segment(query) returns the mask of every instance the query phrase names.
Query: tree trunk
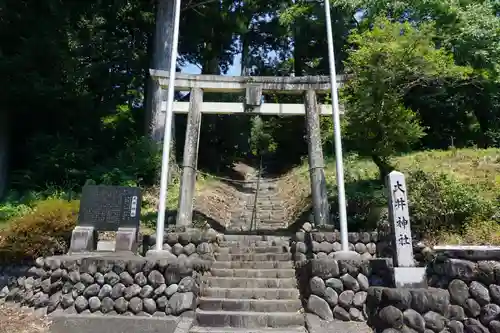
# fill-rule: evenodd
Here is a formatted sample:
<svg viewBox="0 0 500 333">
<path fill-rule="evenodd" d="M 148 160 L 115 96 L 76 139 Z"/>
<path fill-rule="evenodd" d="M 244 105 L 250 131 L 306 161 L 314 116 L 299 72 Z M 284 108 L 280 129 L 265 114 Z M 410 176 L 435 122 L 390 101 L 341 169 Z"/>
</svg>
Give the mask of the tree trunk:
<svg viewBox="0 0 500 333">
<path fill-rule="evenodd" d="M 8 164 L 9 140 L 10 133 L 9 128 L 9 115 L 5 110 L 0 112 L 0 197 L 1 199 L 7 189 Z"/>
<path fill-rule="evenodd" d="M 383 158 L 377 155 L 373 155 L 371 156 L 373 161 L 377 166 L 379 170 L 379 178 L 383 185 L 385 182 L 386 176 L 392 171 L 394 170 L 394 167 L 392 166 L 387 158 Z"/>
<path fill-rule="evenodd" d="M 167 0 L 158 0 L 156 6 L 156 27 L 151 48 L 152 48 L 151 69 L 170 70 L 174 24 L 174 19 L 175 1 Z M 148 81 L 145 98 L 146 130 L 152 140 L 158 142 L 163 140 L 166 113 L 161 110 L 162 104 L 166 97 L 166 93 L 159 85 L 157 81 L 151 79 L 147 72 Z M 172 171 L 176 169 L 175 160 L 175 114 L 172 123 L 172 138 L 170 147 L 171 151 L 170 157 L 171 163 L 171 167 L 168 174 L 168 180 L 171 181 Z"/>
</svg>

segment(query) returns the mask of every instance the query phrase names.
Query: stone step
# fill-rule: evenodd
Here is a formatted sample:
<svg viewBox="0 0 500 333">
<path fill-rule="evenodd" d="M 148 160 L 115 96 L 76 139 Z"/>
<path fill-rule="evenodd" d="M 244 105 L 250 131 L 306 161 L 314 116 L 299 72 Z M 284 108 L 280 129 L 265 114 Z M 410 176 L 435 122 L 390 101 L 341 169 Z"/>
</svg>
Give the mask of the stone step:
<svg viewBox="0 0 500 333">
<path fill-rule="evenodd" d="M 307 330 L 302 326 L 291 327 L 281 328 L 269 328 L 265 327 L 257 328 L 247 328 L 225 327 L 208 327 L 194 326 L 190 329 L 189 333 L 307 333 Z"/>
<path fill-rule="evenodd" d="M 272 300 L 293 299 L 291 300 L 299 299 L 299 292 L 296 288 L 290 289 L 282 289 L 260 288 L 216 288 L 212 287 L 210 288 L 203 287 L 201 290 L 201 296 L 206 297 L 218 298 L 233 299 L 263 299 Z"/>
<path fill-rule="evenodd" d="M 221 241 L 219 245 L 221 246 L 219 247 L 258 247 L 279 246 L 288 246 L 289 244 L 289 240 L 268 240 L 264 241 Z"/>
<path fill-rule="evenodd" d="M 279 288 L 283 289 L 294 288 L 296 287 L 296 278 L 246 278 L 224 277 L 209 277 L 207 276 L 202 279 L 204 287 L 231 288 Z"/>
<path fill-rule="evenodd" d="M 266 261 L 288 261 L 292 259 L 291 253 L 247 253 L 239 254 L 219 253 L 215 253 L 215 259 L 219 261 L 239 261 L 237 262 L 246 261 L 259 261 L 257 262 Z"/>
<path fill-rule="evenodd" d="M 224 240 L 227 241 L 278 241 L 289 240 L 291 236 L 279 236 L 257 235 L 233 235 L 228 234 L 224 235 Z"/>
<path fill-rule="evenodd" d="M 216 261 L 212 263 L 212 268 L 221 269 L 293 269 L 294 267 L 292 261 L 260 261 L 262 262 L 252 261 L 245 262 L 237 261 Z"/>
<path fill-rule="evenodd" d="M 236 277 L 259 278 L 291 278 L 295 277 L 295 269 L 216 269 L 212 268 L 211 270 L 212 276 L 219 277 Z"/>
<path fill-rule="evenodd" d="M 284 253 L 288 252 L 287 248 L 284 246 L 271 246 L 261 247 L 255 246 L 257 247 L 223 247 L 219 248 L 219 253 L 237 254 L 256 253 Z"/>
<path fill-rule="evenodd" d="M 299 299 L 293 300 L 292 299 L 286 300 L 269 300 L 247 299 L 236 299 L 214 298 L 208 298 L 204 297 L 199 299 L 199 308 L 203 310 L 215 311 L 219 310 L 228 311 L 243 311 L 266 312 L 298 312 L 302 307 L 301 301 Z"/>
<path fill-rule="evenodd" d="M 220 327 L 241 327 L 248 328 L 271 327 L 283 327 L 304 325 L 305 321 L 303 313 L 282 313 L 278 312 L 272 313 L 224 311 L 214 311 L 196 310 L 196 318 L 199 326 Z"/>
</svg>

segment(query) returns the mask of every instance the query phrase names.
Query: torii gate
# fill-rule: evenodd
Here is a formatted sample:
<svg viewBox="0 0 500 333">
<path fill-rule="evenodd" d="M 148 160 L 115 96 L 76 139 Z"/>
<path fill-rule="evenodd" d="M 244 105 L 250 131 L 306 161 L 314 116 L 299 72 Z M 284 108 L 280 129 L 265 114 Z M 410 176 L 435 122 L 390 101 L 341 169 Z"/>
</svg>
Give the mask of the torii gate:
<svg viewBox="0 0 500 333">
<path fill-rule="evenodd" d="M 204 89 L 219 91 L 246 89 L 246 106 L 261 107 L 262 92 L 267 90 L 280 91 L 306 91 L 304 111 L 306 115 L 309 140 L 309 162 L 311 169 L 311 182 L 316 225 L 321 225 L 323 219 L 328 218 L 328 204 L 326 196 L 326 182 L 324 176 L 321 146 L 321 139 L 319 133 L 319 116 L 316 99 L 316 90 L 330 90 L 332 97 L 332 112 L 334 127 L 337 184 L 339 197 L 339 210 L 342 251 L 338 253 L 340 257 L 352 258 L 353 252 L 348 250 L 347 225 L 340 125 L 340 113 L 334 55 L 330 8 L 329 0 L 324 0 L 325 16 L 327 31 L 329 64 L 330 70 L 329 84 L 320 77 L 313 79 L 305 77 L 293 78 L 271 77 L 252 77 L 237 77 L 228 82 L 215 76 L 198 76 L 185 80 L 185 88 L 192 89 L 189 110 L 186 143 L 184 153 L 184 164 L 190 163 L 190 171 L 183 169 L 182 184 L 188 184 L 181 189 L 180 207 L 184 213 L 179 212 L 177 224 L 184 225 L 189 222 L 188 217 L 192 215 L 192 203 L 194 184 L 195 172 L 192 165 L 196 165 L 197 150 L 203 105 L 202 98 Z M 181 0 L 159 0 L 157 16 L 153 69 L 150 74 L 154 80 L 153 87 L 153 111 L 157 118 L 161 113 L 162 99 L 161 86 L 166 87 L 168 92 L 166 105 L 159 210 L 158 214 L 156 251 L 161 251 L 163 243 L 166 207 L 167 182 L 174 107 L 174 89 L 181 86 L 182 75 L 176 81 L 176 66 Z M 267 109 L 269 113 L 285 110 L 278 105 Z M 162 72 L 166 67 L 164 62 L 168 55 L 170 59 L 169 72 Z M 234 113 L 242 108 L 229 107 Z M 162 49 L 164 58 L 159 57 Z M 297 114 L 298 107 L 292 107 Z M 191 210 L 187 212 L 190 204 Z M 175 1 L 175 6 L 171 3 Z M 166 54 L 170 50 L 171 54 Z"/>
</svg>

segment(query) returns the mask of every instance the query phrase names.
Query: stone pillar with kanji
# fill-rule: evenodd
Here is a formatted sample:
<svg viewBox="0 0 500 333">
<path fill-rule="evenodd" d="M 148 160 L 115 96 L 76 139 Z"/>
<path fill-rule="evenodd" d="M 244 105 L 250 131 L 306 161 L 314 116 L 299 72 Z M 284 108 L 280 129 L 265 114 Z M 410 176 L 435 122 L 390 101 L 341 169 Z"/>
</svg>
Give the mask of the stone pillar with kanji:
<svg viewBox="0 0 500 333">
<path fill-rule="evenodd" d="M 392 171 L 387 177 L 386 182 L 389 200 L 389 217 L 391 225 L 393 238 L 393 244 L 395 249 L 394 264 L 395 267 L 411 267 L 415 266 L 413 251 L 411 228 L 409 213 L 407 191 L 404 174 L 397 171 Z"/>
</svg>

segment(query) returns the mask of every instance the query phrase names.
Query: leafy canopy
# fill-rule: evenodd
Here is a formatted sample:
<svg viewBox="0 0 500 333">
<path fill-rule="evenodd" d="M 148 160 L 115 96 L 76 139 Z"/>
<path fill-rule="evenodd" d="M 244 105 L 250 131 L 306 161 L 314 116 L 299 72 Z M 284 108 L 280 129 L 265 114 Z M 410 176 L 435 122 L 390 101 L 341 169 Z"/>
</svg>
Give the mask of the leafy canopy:
<svg viewBox="0 0 500 333">
<path fill-rule="evenodd" d="M 443 49 L 436 48 L 434 41 L 436 30 L 432 23 L 424 23 L 417 27 L 408 22 L 393 22 L 385 17 L 377 17 L 371 29 L 361 32 L 355 29 L 350 36 L 349 41 L 353 46 L 346 62 L 346 69 L 349 79 L 343 91 L 346 102 L 347 114 L 346 137 L 360 154 L 388 161 L 390 156 L 410 149 L 425 133 L 415 112 L 403 104 L 403 97 L 414 87 L 427 85 L 440 80 L 451 82 L 464 79 L 470 71 L 468 68 L 455 65 L 453 57 L 450 53 Z"/>
</svg>

